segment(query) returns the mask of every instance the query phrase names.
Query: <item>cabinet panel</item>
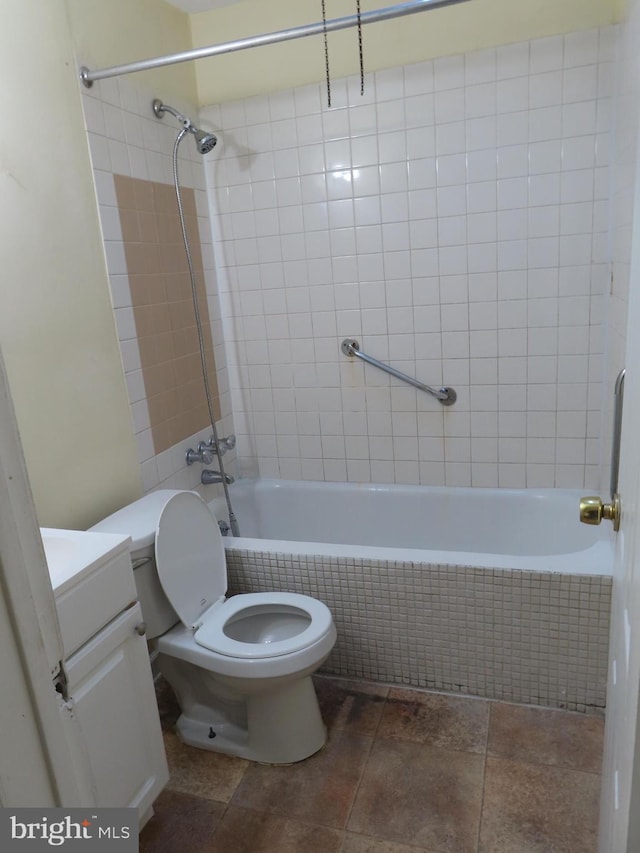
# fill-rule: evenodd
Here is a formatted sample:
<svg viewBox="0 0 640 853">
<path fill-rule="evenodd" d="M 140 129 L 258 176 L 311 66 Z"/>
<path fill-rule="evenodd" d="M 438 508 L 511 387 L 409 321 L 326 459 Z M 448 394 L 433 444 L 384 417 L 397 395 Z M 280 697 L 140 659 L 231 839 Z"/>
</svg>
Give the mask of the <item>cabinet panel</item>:
<svg viewBox="0 0 640 853">
<path fill-rule="evenodd" d="M 67 664 L 70 700 L 85 742 L 93 777 L 97 806 L 136 806 L 142 816 L 169 779 L 145 638 L 135 630 L 143 622 L 139 604 L 135 604 L 114 620 L 71 658 Z"/>
<path fill-rule="evenodd" d="M 137 600 L 137 593 L 133 577 L 128 546 L 126 542 L 119 549 L 120 553 L 111 554 L 108 560 L 100 560 L 79 578 L 73 577 L 73 584 L 67 583 L 63 589 L 54 588 L 59 622 L 65 656 L 68 658 L 114 618 Z"/>
</svg>

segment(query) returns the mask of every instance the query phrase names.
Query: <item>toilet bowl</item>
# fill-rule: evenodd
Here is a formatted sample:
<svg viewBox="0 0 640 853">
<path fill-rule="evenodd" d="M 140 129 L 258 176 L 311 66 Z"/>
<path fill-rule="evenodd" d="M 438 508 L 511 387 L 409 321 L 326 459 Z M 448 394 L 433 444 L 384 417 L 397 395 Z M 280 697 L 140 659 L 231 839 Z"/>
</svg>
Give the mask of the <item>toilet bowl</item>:
<svg viewBox="0 0 640 853">
<path fill-rule="evenodd" d="M 329 655 L 337 638 L 331 613 L 324 603 L 308 596 L 284 592 L 240 594 L 226 599 L 227 583 L 225 552 L 217 522 L 202 499 L 195 492 L 163 490 L 151 493 L 91 528 L 96 531 L 120 533 L 131 536 L 134 575 L 149 639 L 155 639 L 158 668 L 174 689 L 181 711 L 176 730 L 185 744 L 267 763 L 293 763 L 307 757 L 322 748 L 326 738 L 311 675 Z"/>
</svg>

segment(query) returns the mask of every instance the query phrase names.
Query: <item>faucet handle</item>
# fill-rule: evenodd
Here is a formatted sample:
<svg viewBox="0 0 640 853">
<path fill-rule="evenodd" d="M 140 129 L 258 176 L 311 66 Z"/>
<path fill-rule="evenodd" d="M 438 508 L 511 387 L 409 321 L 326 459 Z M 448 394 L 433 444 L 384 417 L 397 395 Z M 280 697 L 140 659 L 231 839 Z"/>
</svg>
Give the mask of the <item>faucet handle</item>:
<svg viewBox="0 0 640 853">
<path fill-rule="evenodd" d="M 197 462 L 207 465 L 212 463 L 214 456 L 214 451 L 208 444 L 202 441 L 197 445 L 197 450 L 189 449 L 186 454 L 187 465 L 191 465 Z"/>
<path fill-rule="evenodd" d="M 229 450 L 234 448 L 236 444 L 236 437 L 233 433 L 227 437 L 218 439 L 217 445 L 214 435 L 211 435 L 207 444 L 214 454 L 221 456 L 225 454 Z"/>
</svg>

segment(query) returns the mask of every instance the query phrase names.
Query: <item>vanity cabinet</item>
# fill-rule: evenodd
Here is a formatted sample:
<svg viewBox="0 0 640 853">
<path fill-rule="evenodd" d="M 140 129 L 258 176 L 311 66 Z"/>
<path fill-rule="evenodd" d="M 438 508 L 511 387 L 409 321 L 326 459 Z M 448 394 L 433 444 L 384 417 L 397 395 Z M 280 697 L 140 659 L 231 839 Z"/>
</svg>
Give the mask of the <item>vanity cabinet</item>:
<svg viewBox="0 0 640 853">
<path fill-rule="evenodd" d="M 44 530 L 42 534 L 53 586 L 65 656 L 62 710 L 69 718 L 69 728 L 77 757 L 77 767 L 87 791 L 87 805 L 137 808 L 141 824 L 152 814 L 152 804 L 169 779 L 141 609 L 138 603 L 129 552 L 129 538 L 110 534 Z"/>
</svg>

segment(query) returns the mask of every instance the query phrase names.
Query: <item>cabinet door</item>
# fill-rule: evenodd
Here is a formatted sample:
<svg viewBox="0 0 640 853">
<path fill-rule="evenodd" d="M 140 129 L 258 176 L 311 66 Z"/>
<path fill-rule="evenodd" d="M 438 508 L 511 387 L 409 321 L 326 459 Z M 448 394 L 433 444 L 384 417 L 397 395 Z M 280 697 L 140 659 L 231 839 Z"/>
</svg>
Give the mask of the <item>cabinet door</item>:
<svg viewBox="0 0 640 853">
<path fill-rule="evenodd" d="M 139 604 L 135 604 L 115 619 L 67 661 L 68 690 L 72 707 L 81 731 L 93 778 L 96 805 L 108 807 L 136 807 L 142 817 L 169 779 L 146 641 L 137 631 L 143 622 Z"/>
</svg>

